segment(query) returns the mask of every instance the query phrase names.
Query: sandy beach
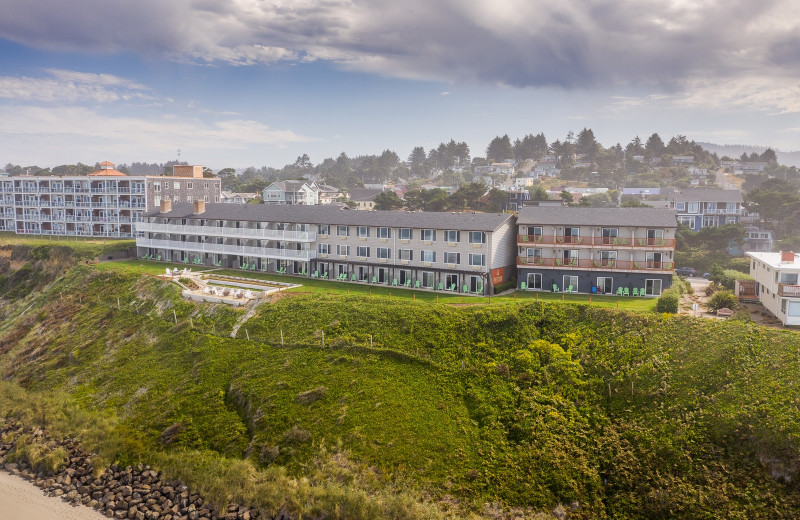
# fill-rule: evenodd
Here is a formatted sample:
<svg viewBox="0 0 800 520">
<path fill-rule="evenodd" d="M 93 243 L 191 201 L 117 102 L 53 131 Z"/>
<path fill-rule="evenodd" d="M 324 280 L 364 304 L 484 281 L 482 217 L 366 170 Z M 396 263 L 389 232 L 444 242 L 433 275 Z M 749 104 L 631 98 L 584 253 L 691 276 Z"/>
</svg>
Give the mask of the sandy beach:
<svg viewBox="0 0 800 520">
<path fill-rule="evenodd" d="M 0 517 L 4 520 L 97 520 L 106 519 L 103 515 L 85 506 L 74 507 L 58 498 L 44 496 L 43 491 L 22 478 L 5 473 L 0 472 Z"/>
</svg>

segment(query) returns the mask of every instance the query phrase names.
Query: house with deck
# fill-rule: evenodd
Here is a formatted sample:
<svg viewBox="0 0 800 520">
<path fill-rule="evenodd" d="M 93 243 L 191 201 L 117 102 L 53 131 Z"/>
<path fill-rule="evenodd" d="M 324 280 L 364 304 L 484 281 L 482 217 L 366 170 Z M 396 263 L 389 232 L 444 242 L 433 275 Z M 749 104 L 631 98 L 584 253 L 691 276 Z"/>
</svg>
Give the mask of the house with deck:
<svg viewBox="0 0 800 520">
<path fill-rule="evenodd" d="M 748 252 L 744 254 L 750 259 L 750 275 L 755 281 L 755 294 L 766 310 L 773 314 L 785 325 L 800 326 L 800 255 L 790 252 Z"/>
<path fill-rule="evenodd" d="M 413 212 L 393 211 L 352 211 L 330 206 L 227 204 L 173 204 L 166 201 L 160 208 L 148 213 L 138 228 L 137 247 L 139 257 L 198 265 L 292 274 L 304 277 L 472 294 L 492 294 L 494 286 L 515 276 L 515 219 L 508 214 Z"/>
<path fill-rule="evenodd" d="M 562 291 L 595 294 L 626 294 L 646 296 L 657 296 L 671 285 L 674 265 L 676 218 L 674 210 L 642 208 L 608 208 L 540 207 L 527 206 L 520 209 L 518 219 L 517 253 L 518 287 L 524 290 Z"/>
</svg>

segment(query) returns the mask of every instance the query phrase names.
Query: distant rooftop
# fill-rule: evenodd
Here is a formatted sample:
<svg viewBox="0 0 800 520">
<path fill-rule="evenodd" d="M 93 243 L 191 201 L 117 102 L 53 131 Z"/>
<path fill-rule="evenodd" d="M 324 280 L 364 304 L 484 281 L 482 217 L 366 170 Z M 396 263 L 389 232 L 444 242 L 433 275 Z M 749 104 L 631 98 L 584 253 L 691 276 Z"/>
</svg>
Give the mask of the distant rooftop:
<svg viewBox="0 0 800 520">
<path fill-rule="evenodd" d="M 792 253 L 793 257 L 793 261 L 782 260 L 782 256 L 788 254 L 781 252 L 746 252 L 745 255 L 762 262 L 774 269 L 778 269 L 782 270 L 791 269 L 796 270 L 800 273 L 800 254 Z"/>
<path fill-rule="evenodd" d="M 527 206 L 519 209 L 518 224 L 570 225 L 599 226 L 604 225 L 623 226 L 677 227 L 676 211 L 668 209 L 633 208 L 598 208 L 566 207 L 541 207 Z"/>
</svg>

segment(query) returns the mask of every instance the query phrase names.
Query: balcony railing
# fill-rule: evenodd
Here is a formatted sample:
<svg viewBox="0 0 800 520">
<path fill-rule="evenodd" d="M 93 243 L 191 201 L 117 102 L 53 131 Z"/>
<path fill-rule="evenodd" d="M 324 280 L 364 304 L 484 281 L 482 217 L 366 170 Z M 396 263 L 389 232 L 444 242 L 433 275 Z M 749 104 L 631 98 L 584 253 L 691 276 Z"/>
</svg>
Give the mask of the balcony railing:
<svg viewBox="0 0 800 520">
<path fill-rule="evenodd" d="M 233 237 L 286 241 L 311 242 L 316 240 L 316 232 L 292 231 L 265 229 L 238 228 L 211 226 L 203 226 L 181 225 L 150 223 L 144 223 L 137 225 L 137 231 L 171 234 L 206 236 Z"/>
<path fill-rule="evenodd" d="M 518 235 L 517 243 L 521 245 L 565 245 L 588 246 L 629 247 L 662 248 L 674 248 L 675 244 L 675 239 L 637 237 L 612 237 L 572 236 L 550 235 L 523 235 Z"/>
<path fill-rule="evenodd" d="M 800 285 L 796 285 L 778 284 L 778 296 L 796 297 L 800 297 Z"/>
<path fill-rule="evenodd" d="M 145 247 L 165 249 L 177 251 L 190 251 L 221 254 L 292 260 L 307 261 L 316 258 L 316 251 L 308 250 L 297 251 L 288 249 L 266 248 L 195 242 L 187 242 L 168 240 L 149 239 L 139 237 L 137 241 L 137 247 Z M 137 231 L 141 231 L 140 226 L 137 226 Z"/>
<path fill-rule="evenodd" d="M 593 270 L 635 270 L 672 271 L 674 267 L 673 262 L 661 262 L 642 260 L 643 261 L 620 260 L 598 259 L 573 259 L 551 258 L 519 256 L 517 260 L 517 265 L 521 267 L 532 267 L 559 268 Z"/>
</svg>

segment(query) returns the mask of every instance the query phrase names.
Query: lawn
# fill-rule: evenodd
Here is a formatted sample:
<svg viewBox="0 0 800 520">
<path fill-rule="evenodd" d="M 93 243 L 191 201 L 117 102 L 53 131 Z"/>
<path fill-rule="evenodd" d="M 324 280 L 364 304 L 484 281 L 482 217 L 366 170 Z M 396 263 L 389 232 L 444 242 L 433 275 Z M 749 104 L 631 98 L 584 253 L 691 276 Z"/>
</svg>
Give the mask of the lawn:
<svg viewBox="0 0 800 520">
<path fill-rule="evenodd" d="M 139 260 L 125 260 L 99 263 L 96 268 L 156 275 L 165 273 L 165 267 L 190 268 L 195 272 L 212 272 L 216 274 L 296 284 L 302 285 L 288 291 L 294 293 L 305 293 L 331 295 L 362 295 L 367 297 L 402 298 L 450 304 L 489 304 L 494 301 L 508 302 L 518 300 L 522 302 L 532 299 L 540 299 L 544 301 L 563 301 L 567 303 L 590 304 L 594 306 L 651 312 L 655 310 L 655 298 L 642 298 L 554 293 L 539 291 L 518 291 L 512 294 L 491 298 L 422 289 L 416 290 L 359 282 L 343 282 L 269 273 L 231 269 L 221 269 L 204 266 L 193 266 L 181 263 L 170 263 Z"/>
<path fill-rule="evenodd" d="M 80 257 L 91 258 L 116 251 L 123 251 L 135 246 L 135 240 L 107 239 L 92 237 L 41 236 L 19 235 L 12 232 L 0 232 L 0 246 L 9 246 L 26 245 L 31 247 L 61 245 L 67 246 L 74 250 Z"/>
</svg>

